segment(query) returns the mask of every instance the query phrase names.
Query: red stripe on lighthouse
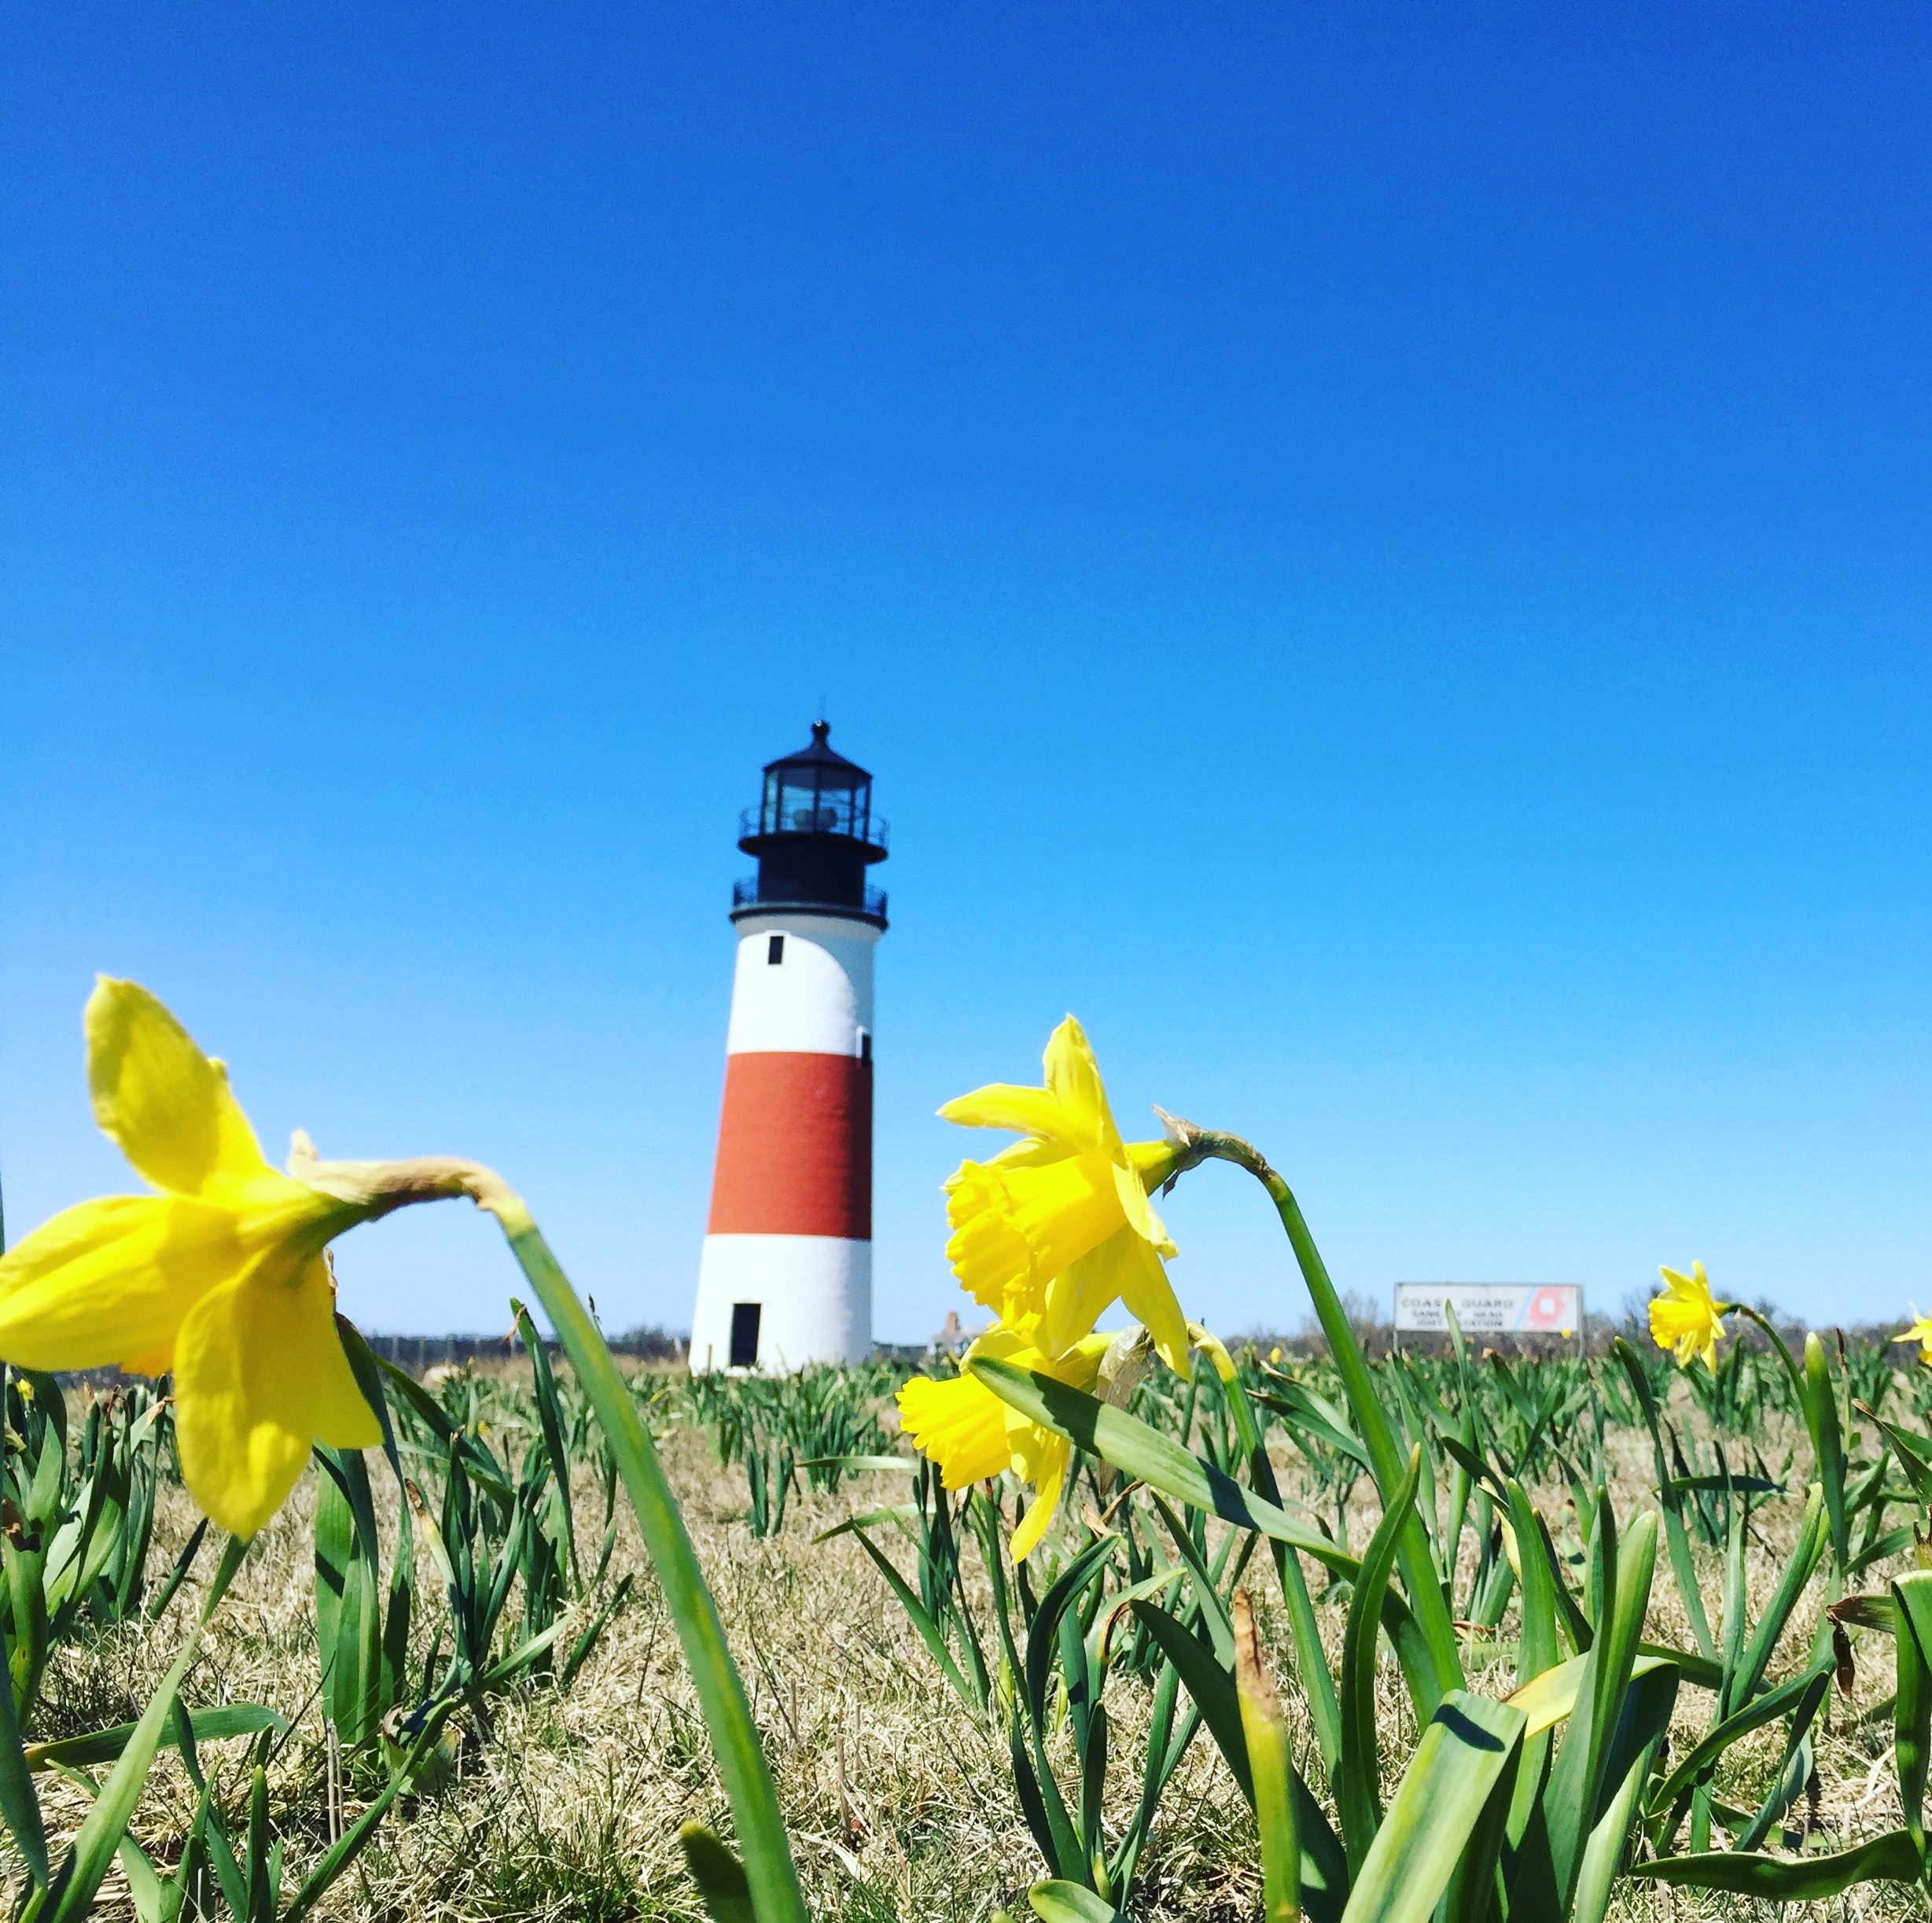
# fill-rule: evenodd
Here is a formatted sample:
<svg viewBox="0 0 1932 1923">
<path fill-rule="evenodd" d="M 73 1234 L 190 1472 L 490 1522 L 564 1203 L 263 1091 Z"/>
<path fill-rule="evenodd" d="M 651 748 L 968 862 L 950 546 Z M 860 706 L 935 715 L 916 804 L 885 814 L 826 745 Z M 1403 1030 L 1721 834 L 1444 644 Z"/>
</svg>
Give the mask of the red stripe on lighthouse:
<svg viewBox="0 0 1932 1923">
<path fill-rule="evenodd" d="M 821 1236 L 869 1242 L 870 1234 L 872 1063 L 856 1057 L 804 1052 L 757 1052 L 729 1055 L 708 1233 Z"/>
</svg>

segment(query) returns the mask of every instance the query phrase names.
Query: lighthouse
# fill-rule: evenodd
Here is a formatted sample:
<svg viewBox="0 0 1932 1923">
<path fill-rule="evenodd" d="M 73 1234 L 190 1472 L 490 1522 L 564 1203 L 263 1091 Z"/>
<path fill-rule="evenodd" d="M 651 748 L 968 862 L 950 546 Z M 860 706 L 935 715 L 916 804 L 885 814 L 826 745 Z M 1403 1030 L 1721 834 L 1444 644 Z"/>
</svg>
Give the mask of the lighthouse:
<svg viewBox="0 0 1932 1923">
<path fill-rule="evenodd" d="M 812 1363 L 860 1361 L 872 1350 L 870 1250 L 874 950 L 886 926 L 886 897 L 866 876 L 887 854 L 886 823 L 871 811 L 871 775 L 829 746 L 829 724 L 820 720 L 807 747 L 765 765 L 760 801 L 741 816 L 739 849 L 757 860 L 756 875 L 735 884 L 731 916 L 738 940 L 724 1092 L 710 1210 L 694 1313 L 690 1359 L 694 1371 L 756 1368 L 783 1372 Z"/>
</svg>

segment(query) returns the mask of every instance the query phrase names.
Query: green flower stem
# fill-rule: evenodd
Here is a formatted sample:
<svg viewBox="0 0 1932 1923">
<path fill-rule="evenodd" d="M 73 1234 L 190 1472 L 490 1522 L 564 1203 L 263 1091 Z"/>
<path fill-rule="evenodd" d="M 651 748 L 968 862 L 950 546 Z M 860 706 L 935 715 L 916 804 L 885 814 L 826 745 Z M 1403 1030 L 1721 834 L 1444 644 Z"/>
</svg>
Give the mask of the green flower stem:
<svg viewBox="0 0 1932 1923">
<path fill-rule="evenodd" d="M 1828 1600 L 1835 1601 L 1842 1593 L 1844 1568 L 1849 1558 L 1848 1519 L 1845 1514 L 1843 1441 L 1823 1346 L 1814 1335 L 1808 1339 L 1805 1365 L 1801 1365 L 1770 1321 L 1757 1310 L 1740 1303 L 1730 1305 L 1730 1310 L 1756 1324 L 1768 1337 L 1782 1358 L 1806 1424 L 1814 1458 L 1814 1475 L 1824 1491 L 1833 1553 Z M 1819 1632 L 1820 1650 L 1827 1632 L 1821 1618 Z"/>
<path fill-rule="evenodd" d="M 598 1329 L 521 1203 L 499 1192 L 477 1199 L 498 1217 L 513 1254 L 546 1311 L 612 1446 L 690 1668 L 733 1815 L 758 1923 L 805 1923 L 806 1914 L 770 1769 L 717 1610 L 647 1430 Z"/>
<path fill-rule="evenodd" d="M 1801 1411 L 1809 1409 L 1809 1398 L 1801 1369 L 1778 1331 L 1761 1312 L 1743 1303 L 1730 1305 L 1728 1313 L 1735 1313 L 1755 1323 L 1768 1336 L 1780 1357 L 1790 1377 L 1796 1399 Z"/>
<path fill-rule="evenodd" d="M 806 1913 L 768 1764 L 716 1606 L 649 1435 L 604 1339 L 518 1197 L 495 1172 L 468 1160 L 441 1156 L 389 1162 L 322 1160 L 304 1136 L 290 1155 L 289 1172 L 307 1185 L 349 1203 L 370 1220 L 409 1204 L 467 1196 L 497 1218 L 515 1256 L 554 1327 L 613 1450 L 684 1649 L 734 1821 L 757 1923 L 806 1923 Z"/>
<path fill-rule="evenodd" d="M 1369 1367 L 1294 1196 L 1286 1182 L 1253 1145 L 1238 1136 L 1165 1117 L 1183 1145 L 1176 1173 L 1211 1158 L 1232 1162 L 1254 1176 L 1268 1192 L 1282 1221 L 1363 1434 L 1378 1490 L 1386 1507 L 1403 1489 L 1407 1466 L 1374 1387 Z M 1441 1692 L 1461 1687 L 1464 1681 L 1454 1628 L 1422 1520 L 1411 1511 L 1403 1524 L 1398 1554 L 1412 1611 L 1430 1651 Z"/>
</svg>

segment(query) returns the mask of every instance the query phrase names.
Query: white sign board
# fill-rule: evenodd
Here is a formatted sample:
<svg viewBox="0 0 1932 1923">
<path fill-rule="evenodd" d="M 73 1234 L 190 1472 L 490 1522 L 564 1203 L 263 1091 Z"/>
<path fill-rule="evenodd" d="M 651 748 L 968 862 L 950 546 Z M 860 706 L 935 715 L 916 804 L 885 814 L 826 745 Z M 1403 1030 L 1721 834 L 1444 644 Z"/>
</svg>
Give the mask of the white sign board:
<svg viewBox="0 0 1932 1923">
<path fill-rule="evenodd" d="M 1445 1303 L 1453 1305 L 1459 1324 L 1465 1335 L 1542 1332 L 1573 1335 L 1582 1328 L 1583 1291 L 1580 1284 L 1490 1284 L 1450 1283 L 1399 1283 L 1395 1285 L 1394 1327 L 1398 1332 L 1447 1332 Z"/>
</svg>

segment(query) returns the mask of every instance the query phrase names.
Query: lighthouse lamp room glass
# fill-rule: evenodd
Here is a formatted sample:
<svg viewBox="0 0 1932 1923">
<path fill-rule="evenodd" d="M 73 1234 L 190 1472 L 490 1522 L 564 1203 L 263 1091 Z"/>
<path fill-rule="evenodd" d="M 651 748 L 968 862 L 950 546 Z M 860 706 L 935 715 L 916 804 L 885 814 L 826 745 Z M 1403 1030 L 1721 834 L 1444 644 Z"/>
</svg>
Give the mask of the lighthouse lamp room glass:
<svg viewBox="0 0 1932 1923">
<path fill-rule="evenodd" d="M 694 1371 L 756 1368 L 783 1372 L 817 1362 L 859 1362 L 871 1353 L 871 1203 L 874 950 L 886 926 L 886 897 L 866 876 L 887 854 L 886 823 L 871 810 L 871 775 L 829 746 L 829 724 L 819 720 L 808 746 L 766 765 L 760 801 L 741 816 L 739 849 L 758 860 L 756 876 L 735 884 L 731 914 L 738 938 L 724 1093 L 712 1200 L 694 1313 L 690 1358 Z"/>
</svg>

